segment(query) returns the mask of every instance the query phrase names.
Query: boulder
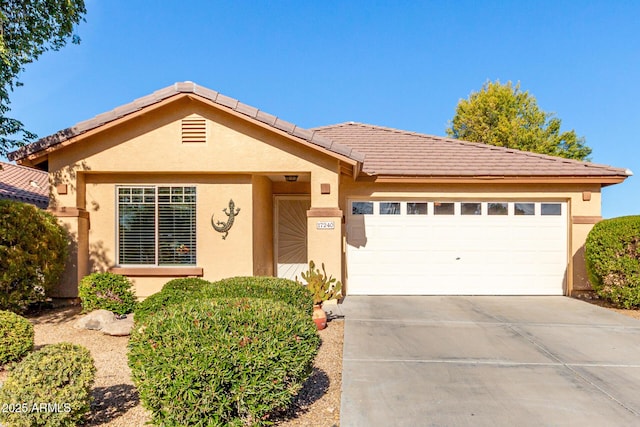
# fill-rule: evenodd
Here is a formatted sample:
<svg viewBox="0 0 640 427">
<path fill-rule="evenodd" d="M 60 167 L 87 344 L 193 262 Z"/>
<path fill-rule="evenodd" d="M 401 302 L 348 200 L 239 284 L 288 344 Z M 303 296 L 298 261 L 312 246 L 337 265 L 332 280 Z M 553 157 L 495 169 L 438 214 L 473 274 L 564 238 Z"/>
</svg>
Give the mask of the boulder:
<svg viewBox="0 0 640 427">
<path fill-rule="evenodd" d="M 130 314 L 121 319 L 117 318 L 114 313 L 103 309 L 90 312 L 76 321 L 74 327 L 78 329 L 85 329 L 102 331 L 104 334 L 114 336 L 129 336 L 133 325 L 133 319 L 134 315 Z"/>
<path fill-rule="evenodd" d="M 108 323 L 113 322 L 115 319 L 114 313 L 107 310 L 99 309 L 101 310 L 95 310 L 89 313 L 82 317 L 76 322 L 74 326 L 79 329 L 102 330 L 104 326 Z"/>
<path fill-rule="evenodd" d="M 114 336 L 126 336 L 130 335 L 134 323 L 133 319 L 134 315 L 129 313 L 126 318 L 120 319 L 115 319 L 111 322 L 105 324 L 101 331 L 104 334 Z"/>
</svg>

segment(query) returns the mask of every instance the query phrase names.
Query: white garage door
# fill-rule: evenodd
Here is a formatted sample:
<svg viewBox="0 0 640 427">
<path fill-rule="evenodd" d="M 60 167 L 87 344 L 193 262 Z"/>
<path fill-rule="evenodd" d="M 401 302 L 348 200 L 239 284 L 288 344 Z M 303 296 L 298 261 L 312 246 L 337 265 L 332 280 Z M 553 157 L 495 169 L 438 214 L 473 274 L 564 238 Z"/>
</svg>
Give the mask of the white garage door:
<svg viewBox="0 0 640 427">
<path fill-rule="evenodd" d="M 398 294 L 433 295 L 562 295 L 567 265 L 567 205 L 563 202 L 524 201 L 520 202 L 432 201 L 355 201 L 351 200 L 347 222 L 347 292 L 352 295 Z"/>
</svg>

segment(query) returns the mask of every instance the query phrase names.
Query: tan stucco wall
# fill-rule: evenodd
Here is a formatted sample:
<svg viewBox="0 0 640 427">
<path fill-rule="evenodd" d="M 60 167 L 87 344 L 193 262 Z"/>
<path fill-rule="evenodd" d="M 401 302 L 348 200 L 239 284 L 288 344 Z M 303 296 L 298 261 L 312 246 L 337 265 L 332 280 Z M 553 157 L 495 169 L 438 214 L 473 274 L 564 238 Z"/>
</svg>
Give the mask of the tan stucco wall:
<svg viewBox="0 0 640 427">
<path fill-rule="evenodd" d="M 340 205 L 346 213 L 348 207 L 347 200 L 360 198 L 395 199 L 399 200 L 418 197 L 430 200 L 475 200 L 479 201 L 490 200 L 515 201 L 520 200 L 533 200 L 568 201 L 568 250 L 566 292 L 570 293 L 577 290 L 591 289 L 587 277 L 583 255 L 586 236 L 594 225 L 588 224 L 574 224 L 572 218 L 577 217 L 599 217 L 601 213 L 601 195 L 599 185 L 589 184 L 423 184 L 356 182 L 350 179 L 342 179 L 340 190 Z M 590 201 L 583 200 L 584 191 L 590 192 Z"/>
<path fill-rule="evenodd" d="M 272 182 L 268 177 L 254 175 L 252 184 L 253 194 L 253 275 L 260 276 L 270 276 L 274 274 L 273 249 L 273 203 Z"/>
<path fill-rule="evenodd" d="M 88 206 L 97 206 L 90 211 L 91 219 L 91 229 L 89 233 L 89 254 L 91 271 L 104 271 L 118 264 L 116 257 L 116 185 L 156 184 L 195 185 L 197 199 L 196 206 L 197 266 L 203 268 L 203 278 L 207 280 L 217 280 L 228 276 L 253 274 L 253 227 L 252 222 L 253 210 L 251 177 L 247 175 L 228 176 L 224 175 L 154 175 L 109 174 L 111 175 L 87 175 L 87 198 Z M 212 214 L 215 221 L 219 220 L 226 222 L 228 218 L 222 210 L 227 208 L 231 198 L 240 210 L 226 239 L 222 240 L 222 235 L 213 229 L 210 222 Z M 143 297 L 159 290 L 168 278 L 136 278 L 135 283 L 145 283 L 138 291 L 138 295 Z"/>
<path fill-rule="evenodd" d="M 91 228 L 84 242 L 85 248 L 79 251 L 75 264 L 87 265 L 65 279 L 64 289 L 74 289 L 78 278 L 92 271 L 106 270 L 116 265 L 116 185 L 138 184 L 195 185 L 197 189 L 197 267 L 203 268 L 204 279 L 213 280 L 236 275 L 273 274 L 273 184 L 282 192 L 290 188 L 311 193 L 312 206 L 338 208 L 338 159 L 216 108 L 185 98 L 156 111 L 133 118 L 50 153 L 48 157 L 52 188 L 52 206 L 57 209 L 74 207 L 89 212 Z M 181 143 L 181 119 L 195 113 L 206 119 L 207 143 Z M 225 241 L 210 225 L 212 212 L 217 220 L 227 221 L 222 209 L 227 208 L 230 198 L 242 209 Z M 138 295 L 144 297 L 160 289 L 169 277 L 134 277 Z M 268 176 L 280 176 L 290 174 L 306 177 L 310 182 L 295 183 L 272 183 Z M 339 278 L 342 266 L 338 255 L 338 262 L 328 261 L 327 268 Z M 330 194 L 321 194 L 320 184 L 330 183 L 332 190 Z M 57 192 L 59 184 L 65 184 L 66 194 Z"/>
</svg>

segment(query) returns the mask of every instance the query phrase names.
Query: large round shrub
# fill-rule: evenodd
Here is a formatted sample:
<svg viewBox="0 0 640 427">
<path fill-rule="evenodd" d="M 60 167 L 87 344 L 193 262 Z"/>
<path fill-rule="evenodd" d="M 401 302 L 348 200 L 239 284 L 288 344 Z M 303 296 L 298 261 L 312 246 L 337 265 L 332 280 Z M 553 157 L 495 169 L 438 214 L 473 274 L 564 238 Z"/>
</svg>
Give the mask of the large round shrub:
<svg viewBox="0 0 640 427">
<path fill-rule="evenodd" d="M 93 273 L 83 278 L 79 286 L 79 296 L 82 302 L 83 312 L 87 312 L 98 309 L 104 309 L 122 315 L 133 312 L 136 306 L 137 300 L 132 288 L 132 284 L 129 279 L 121 275 L 110 273 Z"/>
<path fill-rule="evenodd" d="M 57 285 L 64 270 L 67 253 L 68 237 L 66 232 L 58 223 L 54 216 L 32 205 L 0 199 L 0 308 L 17 312 L 24 311 L 29 304 L 44 301 L 47 293 L 53 286 Z"/>
<path fill-rule="evenodd" d="M 32 349 L 34 344 L 34 329 L 32 324 L 26 319 L 14 313 L 0 310 L 0 365 L 20 359 Z"/>
<path fill-rule="evenodd" d="M 193 300 L 165 308 L 162 312 L 149 316 L 143 326 L 134 329 L 130 338 L 128 357 L 133 379 L 144 405 L 151 412 L 153 424 L 168 426 L 204 425 L 211 426 L 239 426 L 264 424 L 271 413 L 288 405 L 309 375 L 320 342 L 315 325 L 308 314 L 282 302 L 248 298 Z"/>
<path fill-rule="evenodd" d="M 585 258 L 590 281 L 598 294 L 616 304 L 627 308 L 640 307 L 640 216 L 627 216 L 600 221 L 594 226 L 587 238 L 585 246 Z"/>
<path fill-rule="evenodd" d="M 69 343 L 61 343 L 46 346 L 40 350 L 29 354 L 12 369 L 0 392 L 0 406 L 8 410 L 0 413 L 0 422 L 16 427 L 46 426 L 50 427 L 65 426 L 75 426 L 82 423 L 85 414 L 89 412 L 91 400 L 90 392 L 94 381 L 95 371 L 94 362 L 87 348 Z M 18 412 L 16 405 L 20 405 Z"/>
</svg>

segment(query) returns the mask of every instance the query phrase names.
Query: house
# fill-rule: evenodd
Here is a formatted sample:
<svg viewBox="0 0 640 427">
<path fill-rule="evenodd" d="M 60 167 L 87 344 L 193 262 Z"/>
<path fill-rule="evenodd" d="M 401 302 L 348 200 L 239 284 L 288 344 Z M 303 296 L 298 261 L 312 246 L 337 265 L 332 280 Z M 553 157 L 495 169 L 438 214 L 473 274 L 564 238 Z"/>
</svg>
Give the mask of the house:
<svg viewBox="0 0 640 427">
<path fill-rule="evenodd" d="M 49 171 L 52 196 L 49 209 L 70 229 L 76 242 L 63 284 L 55 292 L 58 297 L 76 297 L 78 280 L 92 271 L 111 271 L 131 277 L 140 296 L 151 295 L 172 277 L 196 276 L 211 280 L 238 275 L 271 275 L 293 278 L 312 260 L 343 281 L 347 294 L 439 294 L 562 295 L 590 289 L 585 270 L 583 248 L 588 231 L 601 219 L 601 187 L 623 182 L 631 173 L 623 169 L 359 123 L 344 123 L 307 130 L 226 96 L 190 82 L 182 81 L 17 150 L 10 155 L 17 163 Z"/>
<path fill-rule="evenodd" d="M 5 199 L 32 204 L 40 208 L 48 208 L 49 191 L 48 174 L 44 171 L 28 167 L 11 164 L 4 162 L 0 162 L 0 199 Z"/>
</svg>

